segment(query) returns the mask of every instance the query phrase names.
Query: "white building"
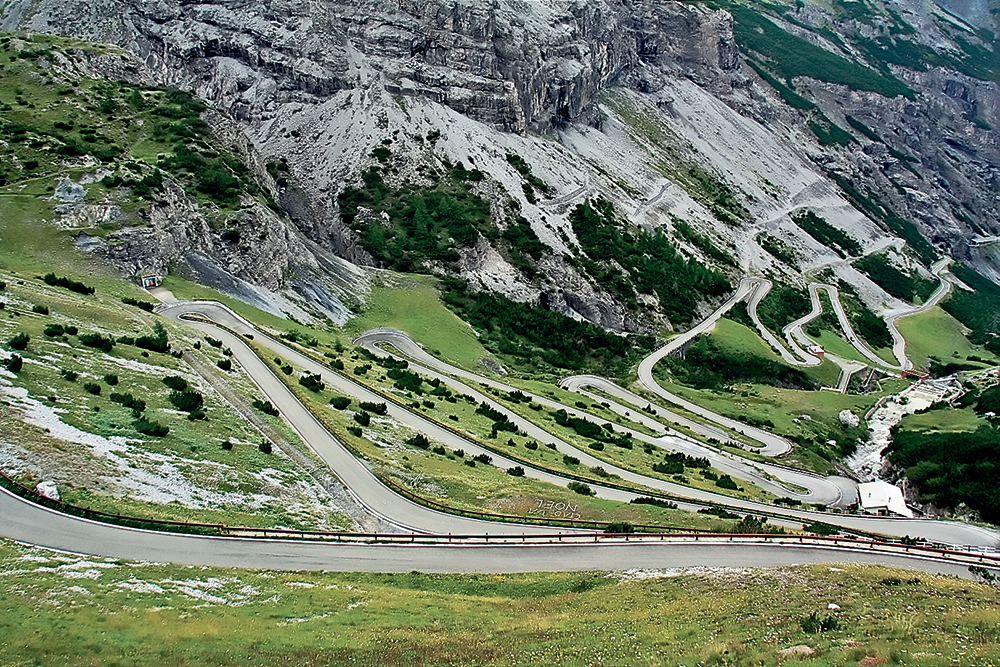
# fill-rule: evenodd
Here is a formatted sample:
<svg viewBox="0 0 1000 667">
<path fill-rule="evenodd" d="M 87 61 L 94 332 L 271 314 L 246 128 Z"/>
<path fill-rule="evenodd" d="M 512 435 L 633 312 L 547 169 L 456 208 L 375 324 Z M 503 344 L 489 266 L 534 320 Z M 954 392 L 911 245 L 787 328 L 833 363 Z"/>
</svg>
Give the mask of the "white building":
<svg viewBox="0 0 1000 667">
<path fill-rule="evenodd" d="M 901 489 L 884 481 L 877 480 L 873 482 L 863 483 L 858 485 L 860 507 L 863 512 L 869 514 L 904 516 L 902 517 L 913 518 L 913 512 L 906 505 Z"/>
</svg>

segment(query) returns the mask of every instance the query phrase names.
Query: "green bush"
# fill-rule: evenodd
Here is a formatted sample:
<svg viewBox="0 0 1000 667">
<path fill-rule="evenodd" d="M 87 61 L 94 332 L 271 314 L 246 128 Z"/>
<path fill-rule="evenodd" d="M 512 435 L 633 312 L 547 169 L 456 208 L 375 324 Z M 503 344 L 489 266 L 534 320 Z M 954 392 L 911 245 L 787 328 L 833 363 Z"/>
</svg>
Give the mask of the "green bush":
<svg viewBox="0 0 1000 667">
<path fill-rule="evenodd" d="M 252 403 L 254 408 L 265 414 L 276 417 L 279 416 L 279 412 L 277 408 L 272 405 L 269 401 L 255 399 Z"/>
<path fill-rule="evenodd" d="M 46 305 L 36 304 L 32 308 L 32 312 L 38 314 L 45 315 L 49 315 L 49 309 Z"/>
<path fill-rule="evenodd" d="M 60 372 L 61 377 L 70 382 L 74 382 L 79 377 L 79 373 L 75 371 L 67 369 L 62 369 Z"/>
<path fill-rule="evenodd" d="M 822 632 L 835 631 L 840 630 L 840 624 L 837 618 L 830 616 L 821 618 L 818 613 L 814 611 L 810 615 L 805 617 L 800 621 L 800 625 L 803 631 L 808 634 L 814 634 Z"/>
<path fill-rule="evenodd" d="M 100 384 L 92 382 L 88 382 L 83 385 L 84 390 L 89 393 L 93 395 L 101 395 L 102 388 Z"/>
<path fill-rule="evenodd" d="M 4 364 L 9 371 L 13 373 L 19 373 L 23 366 L 23 358 L 16 354 L 12 354 L 9 358 L 5 360 Z"/>
<path fill-rule="evenodd" d="M 640 504 L 649 505 L 666 509 L 677 509 L 678 505 L 674 502 L 652 497 L 641 496 L 632 499 L 629 504 Z"/>
<path fill-rule="evenodd" d="M 299 378 L 298 383 L 307 389 L 315 393 L 322 391 L 326 387 L 320 375 L 306 374 Z"/>
<path fill-rule="evenodd" d="M 739 490 L 739 487 L 735 481 L 727 474 L 723 474 L 715 482 L 715 486 L 725 489 L 730 490 Z"/>
<path fill-rule="evenodd" d="M 152 312 L 156 305 L 150 302 L 142 301 L 127 297 L 121 299 L 122 303 L 133 306 L 138 307 L 143 310 L 147 312 Z"/>
<path fill-rule="evenodd" d="M 359 407 L 361 410 L 380 415 L 386 415 L 388 412 L 388 407 L 386 403 L 360 402 Z"/>
<path fill-rule="evenodd" d="M 53 273 L 48 273 L 43 277 L 43 281 L 48 285 L 61 287 L 80 294 L 87 295 L 94 294 L 95 288 L 88 286 L 81 282 L 64 277 L 58 277 Z"/>
<path fill-rule="evenodd" d="M 636 532 L 635 526 L 628 522 L 616 522 L 614 523 L 610 523 L 605 527 L 603 532 L 606 534 L 631 534 Z"/>
<path fill-rule="evenodd" d="M 354 412 L 353 417 L 354 421 L 358 423 L 361 426 L 369 426 L 371 422 L 371 415 L 368 413 L 363 411 L 361 412 Z"/>
<path fill-rule="evenodd" d="M 179 410 L 187 412 L 193 412 L 201 410 L 204 404 L 204 399 L 203 395 L 196 391 L 192 390 L 176 391 L 169 393 L 168 399 L 172 405 Z"/>
<path fill-rule="evenodd" d="M 105 374 L 102 378 L 104 382 L 110 386 L 116 386 L 119 382 L 119 377 L 115 374 Z"/>
<path fill-rule="evenodd" d="M 23 332 L 20 332 L 7 341 L 7 345 L 13 350 L 24 351 L 27 347 L 31 337 Z"/>
<path fill-rule="evenodd" d="M 224 357 L 216 362 L 217 367 L 224 371 L 228 371 L 232 370 L 232 362 L 228 357 Z"/>
<path fill-rule="evenodd" d="M 585 496 L 595 496 L 596 492 L 591 487 L 584 483 L 576 481 L 571 481 L 567 484 L 567 488 L 576 493 Z"/>
<path fill-rule="evenodd" d="M 177 376 L 167 376 L 162 379 L 163 384 L 169 388 L 179 392 L 188 389 L 188 384 L 184 378 Z"/>
<path fill-rule="evenodd" d="M 169 432 L 170 428 L 157 422 L 144 419 L 137 419 L 133 424 L 134 429 L 142 434 L 161 438 L 166 436 Z"/>
<path fill-rule="evenodd" d="M 352 403 L 352 399 L 347 397 L 340 396 L 336 396 L 331 398 L 330 402 L 333 407 L 338 410 L 343 410 L 347 408 Z"/>
<path fill-rule="evenodd" d="M 105 352 L 110 352 L 113 348 L 115 344 L 115 340 L 109 336 L 106 336 L 96 333 L 79 334 L 78 339 L 83 346 L 99 349 Z"/>
<path fill-rule="evenodd" d="M 146 408 L 146 404 L 144 400 L 135 397 L 129 393 L 112 393 L 109 397 L 110 401 L 117 403 L 138 413 L 144 412 Z"/>
<path fill-rule="evenodd" d="M 265 454 L 272 454 L 272 445 L 270 441 L 265 439 L 260 442 L 258 446 L 259 451 Z"/>
<path fill-rule="evenodd" d="M 519 466 L 515 466 L 507 469 L 507 474 L 514 477 L 522 477 L 525 475 L 525 471 L 523 467 Z"/>
<path fill-rule="evenodd" d="M 414 436 L 406 440 L 407 444 L 413 447 L 426 450 L 430 448 L 430 442 L 428 438 L 422 434 L 415 434 Z"/>
</svg>

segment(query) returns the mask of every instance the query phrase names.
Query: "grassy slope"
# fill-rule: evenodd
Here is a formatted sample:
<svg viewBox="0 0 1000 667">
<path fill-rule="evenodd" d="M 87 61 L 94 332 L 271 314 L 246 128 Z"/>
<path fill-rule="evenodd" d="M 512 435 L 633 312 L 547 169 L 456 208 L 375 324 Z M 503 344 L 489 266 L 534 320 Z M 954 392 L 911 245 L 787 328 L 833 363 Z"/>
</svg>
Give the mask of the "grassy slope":
<svg viewBox="0 0 1000 667">
<path fill-rule="evenodd" d="M 987 420 L 981 417 L 971 408 L 950 408 L 930 411 L 922 414 L 916 414 L 905 416 L 901 424 L 905 430 L 916 430 L 930 432 L 970 432 L 988 424 Z"/>
<path fill-rule="evenodd" d="M 231 503 L 218 502 L 195 508 L 176 503 L 148 502 L 115 492 L 117 477 L 132 477 L 116 464 L 123 463 L 154 478 L 174 472 L 197 489 L 196 496 L 215 493 L 266 494 L 274 478 L 290 489 L 309 478 L 287 458 L 263 454 L 255 447 L 261 436 L 190 369 L 184 361 L 119 343 L 109 355 L 81 345 L 75 336 L 46 337 L 42 330 L 50 323 L 76 324 L 81 334 L 104 330 L 113 336 L 146 334 L 156 318 L 100 292 L 84 297 L 28 279 L 16 285 L 8 278 L 8 288 L 1 293 L 8 306 L 0 312 L 0 340 L 7 341 L 18 331 L 32 336 L 24 356 L 26 365 L 10 382 L 58 413 L 61 422 L 103 437 L 121 436 L 131 440 L 128 449 L 111 456 L 93 455 L 88 446 L 54 441 L 34 427 L 21 422 L 14 410 L 0 427 L 0 436 L 29 451 L 27 456 L 56 480 L 66 501 L 102 510 L 162 518 L 266 526 L 318 526 L 321 518 L 345 526 L 340 517 L 297 516 L 287 510 L 301 498 L 271 490 L 272 501 L 245 505 L 233 498 Z M 167 401 L 170 390 L 160 380 L 166 375 L 181 375 L 205 396 L 207 420 L 190 421 Z M 131 394 L 146 401 L 145 417 L 170 427 L 170 433 L 164 438 L 143 437 L 132 428 L 133 415 L 107 398 L 114 392 Z M 199 353 L 212 367 L 223 355 L 205 344 Z M 271 424 L 291 442 L 298 442 L 290 430 L 275 418 Z M 228 373 L 228 381 L 247 393 L 251 392 L 238 373 Z M 50 315 L 29 312 L 31 303 L 48 306 Z M 83 389 L 86 382 L 100 384 L 100 395 L 93 395 Z M 112 387 L 101 379 L 105 374 L 117 374 L 120 383 Z M 229 439 L 238 444 L 230 451 L 222 450 L 221 444 Z M 70 382 L 59 372 L 70 371 L 80 375 Z M 194 339 L 182 339 L 181 344 L 192 345 Z"/>
<path fill-rule="evenodd" d="M 477 361 L 489 355 L 487 351 L 481 346 L 473 329 L 459 318 L 442 303 L 436 287 L 436 279 L 425 276 L 398 274 L 386 274 L 381 283 L 373 285 L 363 312 L 347 324 L 344 331 L 353 337 L 373 328 L 388 327 L 404 331 L 438 357 L 464 368 L 478 372 L 484 371 Z"/>
<path fill-rule="evenodd" d="M 667 578 L 628 580 L 601 572 L 541 574 L 463 575 L 264 572 L 82 560 L 0 542 L 0 605 L 9 611 L 0 618 L 0 663 L 15 665 L 238 665 L 242 667 L 298 665 L 595 665 L 778 665 L 780 649 L 803 644 L 816 648 L 818 657 L 783 665 L 852 666 L 871 656 L 881 659 L 860 664 L 904 664 L 917 667 L 997 665 L 1000 642 L 996 589 L 964 581 L 874 567 L 794 567 L 768 571 L 686 572 Z M 800 628 L 801 619 L 815 611 L 826 617 L 829 602 L 840 604 L 839 630 L 809 636 Z"/>
<path fill-rule="evenodd" d="M 974 354 L 984 358 L 993 358 L 992 354 L 973 345 L 965 335 L 965 327 L 939 306 L 935 306 L 926 312 L 898 320 L 897 326 L 907 342 L 907 353 L 916 368 L 924 368 L 932 355 L 945 363 L 953 361 L 964 362 L 967 355 Z"/>
<path fill-rule="evenodd" d="M 570 491 L 565 487 L 521 477 L 512 477 L 494 466 L 481 464 L 471 467 L 449 450 L 442 455 L 403 444 L 414 433 L 391 420 L 373 417 L 370 425 L 363 428 L 362 438 L 348 432 L 359 406 L 354 402 L 343 411 L 333 409 L 328 402 L 338 394 L 328 389 L 314 394 L 292 381 L 290 387 L 336 435 L 372 464 L 374 468 L 423 497 L 460 509 L 533 517 L 550 515 L 537 511 L 538 500 L 571 503 L 579 507 L 579 520 L 621 521 L 724 531 L 731 523 L 686 511 L 665 509 L 584 497 Z M 596 479 L 601 477 L 581 465 L 564 462 L 562 454 L 540 445 L 537 450 L 528 450 L 524 444 L 531 439 L 503 432 L 494 440 L 489 439 L 492 422 L 475 412 L 475 406 L 460 398 L 454 404 L 432 396 L 423 396 L 435 403 L 433 408 L 421 407 L 416 410 L 449 424 L 509 455 L 547 467 Z M 633 450 L 623 450 L 609 446 L 605 452 L 594 452 L 652 475 L 651 463 L 662 460 L 662 452 L 647 455 L 638 444 Z M 410 400 L 392 386 L 377 365 L 362 378 L 366 383 L 382 387 L 408 404 Z M 727 493 L 695 475 L 691 475 L 690 482 L 699 487 Z M 748 491 L 732 493 L 741 497 L 771 497 L 752 486 Z M 571 432 L 556 426 L 550 417 L 539 421 L 572 440 Z M 348 370 L 360 362 L 348 361 Z M 450 421 L 449 414 L 459 418 Z"/>
</svg>

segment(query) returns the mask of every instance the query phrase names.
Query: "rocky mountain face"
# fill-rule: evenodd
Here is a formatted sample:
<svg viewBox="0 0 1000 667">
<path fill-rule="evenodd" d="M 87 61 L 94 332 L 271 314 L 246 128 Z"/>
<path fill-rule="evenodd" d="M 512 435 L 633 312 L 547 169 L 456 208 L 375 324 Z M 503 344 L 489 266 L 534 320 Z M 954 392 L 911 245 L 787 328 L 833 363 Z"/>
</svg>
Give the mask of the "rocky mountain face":
<svg viewBox="0 0 1000 667">
<path fill-rule="evenodd" d="M 584 254 L 566 215 L 582 200 L 603 196 L 637 229 L 671 231 L 681 252 L 726 271 L 769 272 L 796 283 L 804 273 L 829 268 L 856 287 L 871 306 L 895 305 L 894 299 L 792 221 L 795 213 L 811 210 L 855 238 L 867 253 L 891 249 L 896 263 L 926 265 L 929 255 L 903 251 L 909 222 L 941 249 L 990 270 L 992 259 L 969 250 L 968 239 L 997 233 L 995 211 L 1000 210 L 1000 71 L 990 33 L 920 1 L 835 2 L 832 9 L 800 2 L 778 13 L 771 4 L 756 13 L 738 5 L 639 0 L 429 0 L 321 2 L 225 0 L 197 3 L 168 0 L 13 0 L 0 11 L 0 29 L 59 33 L 120 46 L 135 55 L 158 83 L 190 89 L 238 122 L 252 152 L 289 165 L 278 201 L 309 241 L 361 265 L 376 261 L 342 219 L 338 196 L 373 164 L 380 164 L 388 186 L 432 187 L 430 173 L 461 161 L 487 175 L 472 190 L 488 201 L 499 228 L 515 214 L 525 219 L 547 250 L 526 273 L 496 241 L 484 239 L 459 251 L 461 261 L 451 266 L 428 265 L 429 271 L 459 273 L 473 284 L 626 331 L 673 324 L 656 315 L 655 298 L 646 310 L 631 307 L 571 258 Z M 536 199 L 510 156 L 519 155 L 548 190 Z M 729 267 L 690 234 L 677 234 L 680 219 L 735 261 Z M 782 259 L 764 249 L 764 239 L 777 239 L 797 260 Z M 256 281 L 273 288 L 282 282 L 260 275 Z M 984 14 L 974 2 L 963 14 Z M 378 163 L 372 151 L 390 146 Z"/>
</svg>

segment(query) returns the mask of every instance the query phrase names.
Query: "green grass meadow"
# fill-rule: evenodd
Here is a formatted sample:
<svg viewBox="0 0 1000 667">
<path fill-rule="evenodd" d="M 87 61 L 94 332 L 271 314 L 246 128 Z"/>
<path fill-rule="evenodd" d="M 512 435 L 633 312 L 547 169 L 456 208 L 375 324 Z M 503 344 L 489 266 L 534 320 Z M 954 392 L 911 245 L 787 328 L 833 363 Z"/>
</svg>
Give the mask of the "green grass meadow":
<svg viewBox="0 0 1000 667">
<path fill-rule="evenodd" d="M 996 588 L 961 580 L 868 566 L 798 566 L 776 569 L 626 573 L 590 572 L 511 574 L 386 574 L 253 571 L 86 559 L 0 542 L 0 607 L 0 663 L 12 666 L 146 667 L 209 665 L 251 667 L 359 665 L 363 666 L 500 665 L 617 666 L 704 665 L 844 667 L 884 665 L 986 667 L 997 665 L 1000 654 L 1000 613 Z M 813 612 L 836 620 L 838 629 L 808 634 L 801 622 Z M 782 649 L 805 645 L 816 651 L 814 658 L 783 659 Z M 835 613 L 827 610 L 829 602 L 841 606 Z"/>
</svg>

